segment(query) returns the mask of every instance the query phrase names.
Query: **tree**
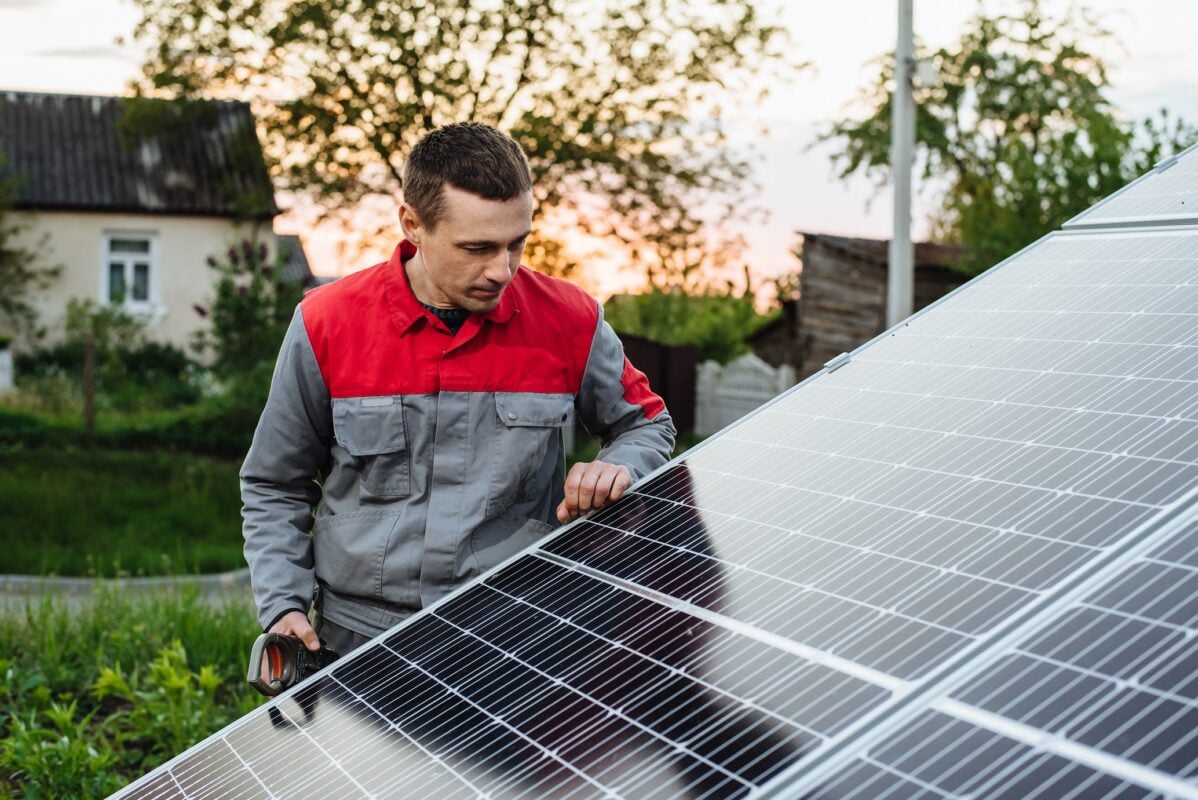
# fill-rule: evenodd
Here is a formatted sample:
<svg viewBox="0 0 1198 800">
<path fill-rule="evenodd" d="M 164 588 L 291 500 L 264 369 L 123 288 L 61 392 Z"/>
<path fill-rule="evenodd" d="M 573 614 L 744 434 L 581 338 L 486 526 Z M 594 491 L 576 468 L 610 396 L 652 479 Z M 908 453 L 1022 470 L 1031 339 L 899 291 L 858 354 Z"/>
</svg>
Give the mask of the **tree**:
<svg viewBox="0 0 1198 800">
<path fill-rule="evenodd" d="M 974 16 L 962 38 L 952 47 L 917 52 L 917 57 L 930 60 L 939 72 L 937 83 L 915 86 L 917 151 L 924 178 L 946 187 L 933 223 L 933 236 L 968 247 L 961 268 L 970 273 L 982 270 L 1050 231 L 1148 169 L 1158 159 L 1198 139 L 1198 129 L 1162 114 L 1138 125 L 1119 120 L 1106 95 L 1108 79 L 1105 61 L 1085 46 L 1111 38 L 1089 15 L 1075 10 L 1060 20 L 1045 15 L 1039 0 L 1024 0 L 1019 15 Z M 842 177 L 861 171 L 883 184 L 889 181 L 890 117 L 895 65 L 892 56 L 882 58 L 878 78 L 862 93 L 868 116 L 835 123 L 821 138 L 839 143 L 834 158 Z"/>
<path fill-rule="evenodd" d="M 624 242 L 632 259 L 663 284 L 705 263 L 721 248 L 708 242 L 702 218 L 733 215 L 743 204 L 749 168 L 745 155 L 729 148 L 722 124 L 726 111 L 762 83 L 761 76 L 793 67 L 783 58 L 783 29 L 762 20 L 753 0 L 599 0 L 517 0 L 487 3 L 450 0 L 137 0 L 142 16 L 134 35 L 151 46 L 137 89 L 144 94 L 169 97 L 234 96 L 250 99 L 261 119 L 266 151 L 281 191 L 314 198 L 346 219 L 361 202 L 399 194 L 404 153 L 428 130 L 453 121 L 477 120 L 508 130 L 529 153 L 536 182 L 535 196 L 542 219 Z M 527 250 L 530 264 L 561 275 L 574 265 L 543 225 Z"/>
<path fill-rule="evenodd" d="M 38 311 L 31 301 L 31 294 L 45 288 L 61 273 L 61 267 L 40 265 L 38 252 L 17 241 L 27 226 L 11 220 L 8 215 L 17 198 L 18 178 L 11 175 L 3 176 L 4 156 L 0 153 L 0 288 L 0 325 L 32 339 L 40 338 L 44 331 L 38 328 Z M 44 236 L 38 247 L 44 246 L 46 240 Z"/>
</svg>

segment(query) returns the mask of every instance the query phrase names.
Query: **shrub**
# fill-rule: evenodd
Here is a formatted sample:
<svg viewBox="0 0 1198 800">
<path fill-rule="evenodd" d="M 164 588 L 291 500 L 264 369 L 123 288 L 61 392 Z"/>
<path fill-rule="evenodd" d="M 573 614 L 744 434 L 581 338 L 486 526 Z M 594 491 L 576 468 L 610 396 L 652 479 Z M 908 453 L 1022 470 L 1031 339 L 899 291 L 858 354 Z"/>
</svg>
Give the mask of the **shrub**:
<svg viewBox="0 0 1198 800">
<path fill-rule="evenodd" d="M 249 602 L 211 603 L 191 589 L 140 596 L 101 588 L 93 600 L 70 610 L 63 602 L 43 597 L 0 616 L 0 729 L 0 798 L 103 798 L 262 702 L 244 681 L 244 664 L 257 629 Z"/>
<path fill-rule="evenodd" d="M 197 379 L 199 368 L 178 346 L 146 340 L 143 323 L 118 307 L 99 305 L 92 301 L 69 301 L 63 341 L 55 345 L 19 355 L 15 359 L 18 386 L 27 393 L 46 397 L 45 410 L 57 413 L 68 410 L 64 404 L 81 409 L 83 394 L 82 386 L 87 338 L 92 337 L 95 349 L 97 407 L 102 410 L 140 410 L 152 408 L 172 408 L 194 403 L 200 396 Z"/>
<path fill-rule="evenodd" d="M 195 311 L 210 320 L 210 327 L 196 337 L 196 351 L 211 354 L 226 374 L 242 374 L 254 371 L 261 363 L 271 363 L 275 359 L 296 305 L 303 296 L 304 286 L 296 281 L 283 279 L 280 275 L 282 253 L 273 263 L 268 263 L 266 246 L 246 240 L 229 248 L 222 258 L 210 257 L 206 262 L 217 274 L 216 294 L 209 307 L 197 306 Z"/>
</svg>

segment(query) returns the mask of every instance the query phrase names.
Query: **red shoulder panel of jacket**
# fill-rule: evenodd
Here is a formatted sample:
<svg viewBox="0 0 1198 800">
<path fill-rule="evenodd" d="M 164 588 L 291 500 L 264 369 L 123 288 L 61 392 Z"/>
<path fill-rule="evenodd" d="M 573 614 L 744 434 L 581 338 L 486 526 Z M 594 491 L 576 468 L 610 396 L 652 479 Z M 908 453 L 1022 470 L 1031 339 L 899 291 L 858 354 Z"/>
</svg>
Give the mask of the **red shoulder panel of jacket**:
<svg viewBox="0 0 1198 800">
<path fill-rule="evenodd" d="M 624 397 L 630 404 L 639 405 L 643 408 L 646 418 L 650 420 L 654 419 L 666 408 L 663 399 L 652 391 L 646 375 L 632 364 L 625 355 L 621 382 L 624 389 Z"/>
<path fill-rule="evenodd" d="M 332 397 L 435 393 L 441 391 L 576 393 L 580 386 L 598 318 L 597 303 L 575 285 L 521 268 L 505 292 L 503 309 L 511 314 L 473 315 L 455 336 L 414 298 L 401 263 L 413 252 L 405 242 L 390 261 L 342 278 L 307 295 L 301 305 L 305 326 L 320 369 Z"/>
</svg>

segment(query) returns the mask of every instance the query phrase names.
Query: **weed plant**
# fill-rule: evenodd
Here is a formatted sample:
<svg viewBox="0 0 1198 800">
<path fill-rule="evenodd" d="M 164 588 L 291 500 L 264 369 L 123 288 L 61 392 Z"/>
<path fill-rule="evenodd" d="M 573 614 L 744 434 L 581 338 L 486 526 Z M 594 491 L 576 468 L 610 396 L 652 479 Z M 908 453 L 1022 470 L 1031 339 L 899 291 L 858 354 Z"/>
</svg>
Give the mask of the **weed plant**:
<svg viewBox="0 0 1198 800">
<path fill-rule="evenodd" d="M 0 611 L 0 783 L 0 798 L 103 798 L 258 705 L 261 699 L 244 682 L 245 661 L 257 629 L 248 596 L 215 603 L 203 599 L 193 587 L 148 594 L 130 594 L 100 587 L 92 600 L 68 602 L 42 597 L 20 605 L 9 604 Z"/>
</svg>

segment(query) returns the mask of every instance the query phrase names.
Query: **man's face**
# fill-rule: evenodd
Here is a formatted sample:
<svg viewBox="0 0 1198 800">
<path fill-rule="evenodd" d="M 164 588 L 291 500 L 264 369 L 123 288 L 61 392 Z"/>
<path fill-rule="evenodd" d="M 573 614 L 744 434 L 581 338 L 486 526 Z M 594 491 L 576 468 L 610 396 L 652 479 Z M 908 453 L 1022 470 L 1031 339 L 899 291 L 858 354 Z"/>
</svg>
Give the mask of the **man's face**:
<svg viewBox="0 0 1198 800">
<path fill-rule="evenodd" d="M 409 264 L 409 276 L 417 297 L 430 306 L 463 308 L 472 312 L 487 313 L 497 307 L 503 292 L 515 276 L 530 229 L 532 208 L 531 192 L 506 201 L 489 200 L 447 184 L 443 189 L 445 203 L 442 215 L 434 228 L 429 229 L 406 203 L 400 210 L 405 235 L 418 246 L 418 253 Z"/>
</svg>

